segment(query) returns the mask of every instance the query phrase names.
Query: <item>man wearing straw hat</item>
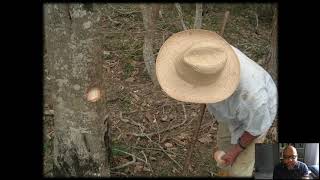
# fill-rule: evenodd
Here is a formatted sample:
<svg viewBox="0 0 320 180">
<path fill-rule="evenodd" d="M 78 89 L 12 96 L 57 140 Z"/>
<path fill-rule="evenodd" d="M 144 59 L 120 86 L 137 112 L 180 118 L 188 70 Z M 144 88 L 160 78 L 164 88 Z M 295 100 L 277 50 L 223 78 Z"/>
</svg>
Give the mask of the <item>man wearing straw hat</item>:
<svg viewBox="0 0 320 180">
<path fill-rule="evenodd" d="M 260 66 L 236 48 L 232 46 L 216 33 L 211 31 L 196 29 L 192 29 L 176 33 L 168 38 L 159 51 L 156 63 L 156 74 L 161 88 L 171 97 L 179 101 L 195 103 L 203 103 L 207 104 L 208 111 L 212 114 L 219 123 L 217 135 L 217 145 L 219 150 L 223 150 L 226 154 L 221 157 L 226 168 L 220 169 L 219 173 L 237 177 L 252 176 L 255 159 L 255 143 L 262 143 L 268 130 L 272 124 L 277 112 L 277 88 L 270 75 Z"/>
</svg>

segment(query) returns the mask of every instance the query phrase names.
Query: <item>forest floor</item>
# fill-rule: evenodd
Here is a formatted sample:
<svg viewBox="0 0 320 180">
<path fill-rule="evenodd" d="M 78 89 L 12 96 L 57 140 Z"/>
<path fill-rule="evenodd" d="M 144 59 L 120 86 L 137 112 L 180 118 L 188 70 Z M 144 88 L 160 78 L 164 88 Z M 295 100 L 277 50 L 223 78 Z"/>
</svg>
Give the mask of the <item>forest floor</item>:
<svg viewBox="0 0 320 180">
<path fill-rule="evenodd" d="M 103 29 L 101 33 L 104 61 L 105 72 L 108 78 L 106 85 L 107 99 L 106 110 L 112 123 L 112 150 L 113 154 L 112 167 L 116 167 L 132 160 L 130 153 L 141 159 L 130 165 L 119 169 L 112 169 L 111 176 L 180 176 L 185 159 L 189 141 L 193 131 L 192 123 L 198 119 L 200 111 L 200 105 L 196 104 L 179 102 L 169 97 L 159 88 L 154 88 L 145 68 L 142 53 L 144 30 L 142 18 L 138 4 L 101 4 L 100 14 L 102 14 L 100 20 Z M 239 49 L 256 62 L 267 57 L 270 46 L 270 38 L 272 18 L 273 13 L 270 7 L 266 5 L 258 7 L 250 4 L 204 4 L 204 8 L 202 28 L 219 32 L 225 11 L 229 9 L 230 15 L 225 29 L 224 36 L 227 41 Z M 191 162 L 190 176 L 214 176 L 217 172 L 216 165 L 212 158 L 212 153 L 216 143 L 217 124 L 210 114 L 206 110 L 197 143 L 194 150 Z M 182 30 L 180 20 L 173 4 L 163 4 L 160 16 L 157 21 L 157 27 L 154 51 L 156 55 L 163 42 L 172 34 Z M 54 113 L 52 109 L 52 104 L 45 96 L 44 123 L 44 174 L 52 177 L 54 127 Z M 189 4 L 181 4 L 184 20 L 189 29 L 193 25 L 195 10 L 195 5 Z M 277 141 L 277 129 L 275 121 L 267 136 L 265 143 L 273 143 Z M 44 96 L 50 95 L 50 87 L 44 86 Z M 258 9 L 258 27 L 256 32 L 257 21 L 255 13 Z M 143 132 L 152 135 L 138 137 Z"/>
</svg>

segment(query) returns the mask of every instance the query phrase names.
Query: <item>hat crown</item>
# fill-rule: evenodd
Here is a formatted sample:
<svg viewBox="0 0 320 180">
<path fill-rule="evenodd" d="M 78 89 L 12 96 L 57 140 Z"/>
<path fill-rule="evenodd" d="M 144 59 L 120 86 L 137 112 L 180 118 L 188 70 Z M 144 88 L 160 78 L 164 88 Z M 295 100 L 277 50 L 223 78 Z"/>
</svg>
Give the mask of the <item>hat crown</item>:
<svg viewBox="0 0 320 180">
<path fill-rule="evenodd" d="M 192 47 L 186 52 L 185 53 L 183 57 L 183 63 L 188 66 L 192 68 L 195 71 L 202 74 L 215 74 L 221 71 L 224 67 L 226 63 L 227 57 L 227 56 L 223 49 L 208 45 L 206 46 L 201 45 L 197 45 Z"/>
<path fill-rule="evenodd" d="M 227 56 L 226 52 L 222 49 L 221 45 L 214 43 L 203 42 L 199 42 L 194 44 L 184 52 L 175 65 L 176 66 L 176 70 L 181 79 L 185 80 L 191 84 L 200 85 L 206 85 L 214 82 L 218 78 L 220 73 L 225 67 L 227 60 Z"/>
</svg>

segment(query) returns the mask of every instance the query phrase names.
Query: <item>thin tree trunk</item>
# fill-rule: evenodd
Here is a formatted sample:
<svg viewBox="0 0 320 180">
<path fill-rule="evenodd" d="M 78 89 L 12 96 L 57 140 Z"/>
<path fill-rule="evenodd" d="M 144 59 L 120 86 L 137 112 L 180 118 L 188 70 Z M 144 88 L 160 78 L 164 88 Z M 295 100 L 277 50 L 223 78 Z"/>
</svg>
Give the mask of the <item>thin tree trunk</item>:
<svg viewBox="0 0 320 180">
<path fill-rule="evenodd" d="M 157 79 L 155 69 L 155 57 L 153 53 L 153 45 L 155 29 L 155 22 L 158 13 L 156 12 L 157 8 L 158 8 L 156 4 L 152 5 L 148 5 L 144 4 L 141 7 L 143 19 L 144 27 L 146 32 L 144 37 L 143 56 L 147 71 L 154 85 L 157 86 L 159 85 Z"/>
<path fill-rule="evenodd" d="M 222 26 L 220 32 L 221 37 L 224 33 L 225 28 L 229 15 L 229 11 L 226 11 L 224 17 Z"/>
<path fill-rule="evenodd" d="M 272 25 L 271 40 L 271 46 L 266 65 L 265 65 L 267 70 L 271 75 L 274 81 L 277 83 L 278 72 L 277 67 L 277 57 L 278 39 L 278 19 L 277 8 L 275 8 L 274 13 Z"/>
<path fill-rule="evenodd" d="M 196 3 L 196 12 L 194 25 L 194 29 L 201 29 L 202 24 L 202 20 L 203 4 L 201 3 Z"/>
<path fill-rule="evenodd" d="M 105 147 L 111 143 L 105 141 L 105 135 L 104 120 L 105 114 L 104 81 L 102 65 L 102 60 L 99 56 L 100 51 L 96 41 L 97 33 L 95 21 L 97 13 L 90 13 L 78 4 L 66 5 L 68 4 L 47 4 L 44 6 L 45 42 L 49 64 L 49 74 L 53 77 L 52 88 L 53 88 L 52 95 L 54 102 L 55 117 L 54 122 L 54 176 L 110 176 L 109 164 L 110 158 L 110 147 Z M 102 97 L 94 102 L 89 102 L 86 97 L 86 93 L 93 87 L 100 89 Z"/>
<path fill-rule="evenodd" d="M 182 25 L 183 30 L 187 30 L 188 29 L 185 24 L 183 18 L 182 8 L 181 7 L 179 3 L 175 3 L 175 6 L 178 12 L 178 13 L 180 20 L 180 21 Z"/>
</svg>

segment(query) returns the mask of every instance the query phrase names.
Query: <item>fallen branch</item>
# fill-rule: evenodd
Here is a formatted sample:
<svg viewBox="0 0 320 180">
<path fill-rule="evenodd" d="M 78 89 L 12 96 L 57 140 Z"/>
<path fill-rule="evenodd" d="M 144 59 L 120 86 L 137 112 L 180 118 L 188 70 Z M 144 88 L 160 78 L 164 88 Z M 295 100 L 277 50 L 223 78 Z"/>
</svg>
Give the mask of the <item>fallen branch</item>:
<svg viewBox="0 0 320 180">
<path fill-rule="evenodd" d="M 115 167 L 109 169 L 113 170 L 120 169 L 128 166 L 135 163 L 136 161 L 136 157 L 134 156 L 132 156 L 133 160 L 122 165 Z"/>
<path fill-rule="evenodd" d="M 130 165 L 136 162 L 136 160 L 139 160 L 145 163 L 147 163 L 147 162 L 133 154 L 117 149 L 114 148 L 113 150 L 124 153 L 125 154 L 130 155 L 133 159 L 133 160 L 122 165 L 115 167 L 111 168 L 111 170 L 120 169 Z"/>
<path fill-rule="evenodd" d="M 185 107 L 183 103 L 181 103 L 184 113 L 184 118 L 185 118 L 183 122 L 179 124 L 172 126 L 158 132 L 146 134 L 144 133 L 139 134 L 135 133 L 127 133 L 127 134 L 139 137 L 152 136 L 156 134 L 160 134 L 164 132 L 169 131 L 173 129 L 177 128 L 183 125 L 187 122 L 187 118 L 186 111 Z"/>
<path fill-rule="evenodd" d="M 146 136 L 149 140 L 158 146 L 162 151 L 163 152 L 177 165 L 178 165 L 181 170 L 183 169 L 181 165 L 176 161 L 163 149 L 161 145 L 153 141 L 150 137 Z"/>
</svg>

